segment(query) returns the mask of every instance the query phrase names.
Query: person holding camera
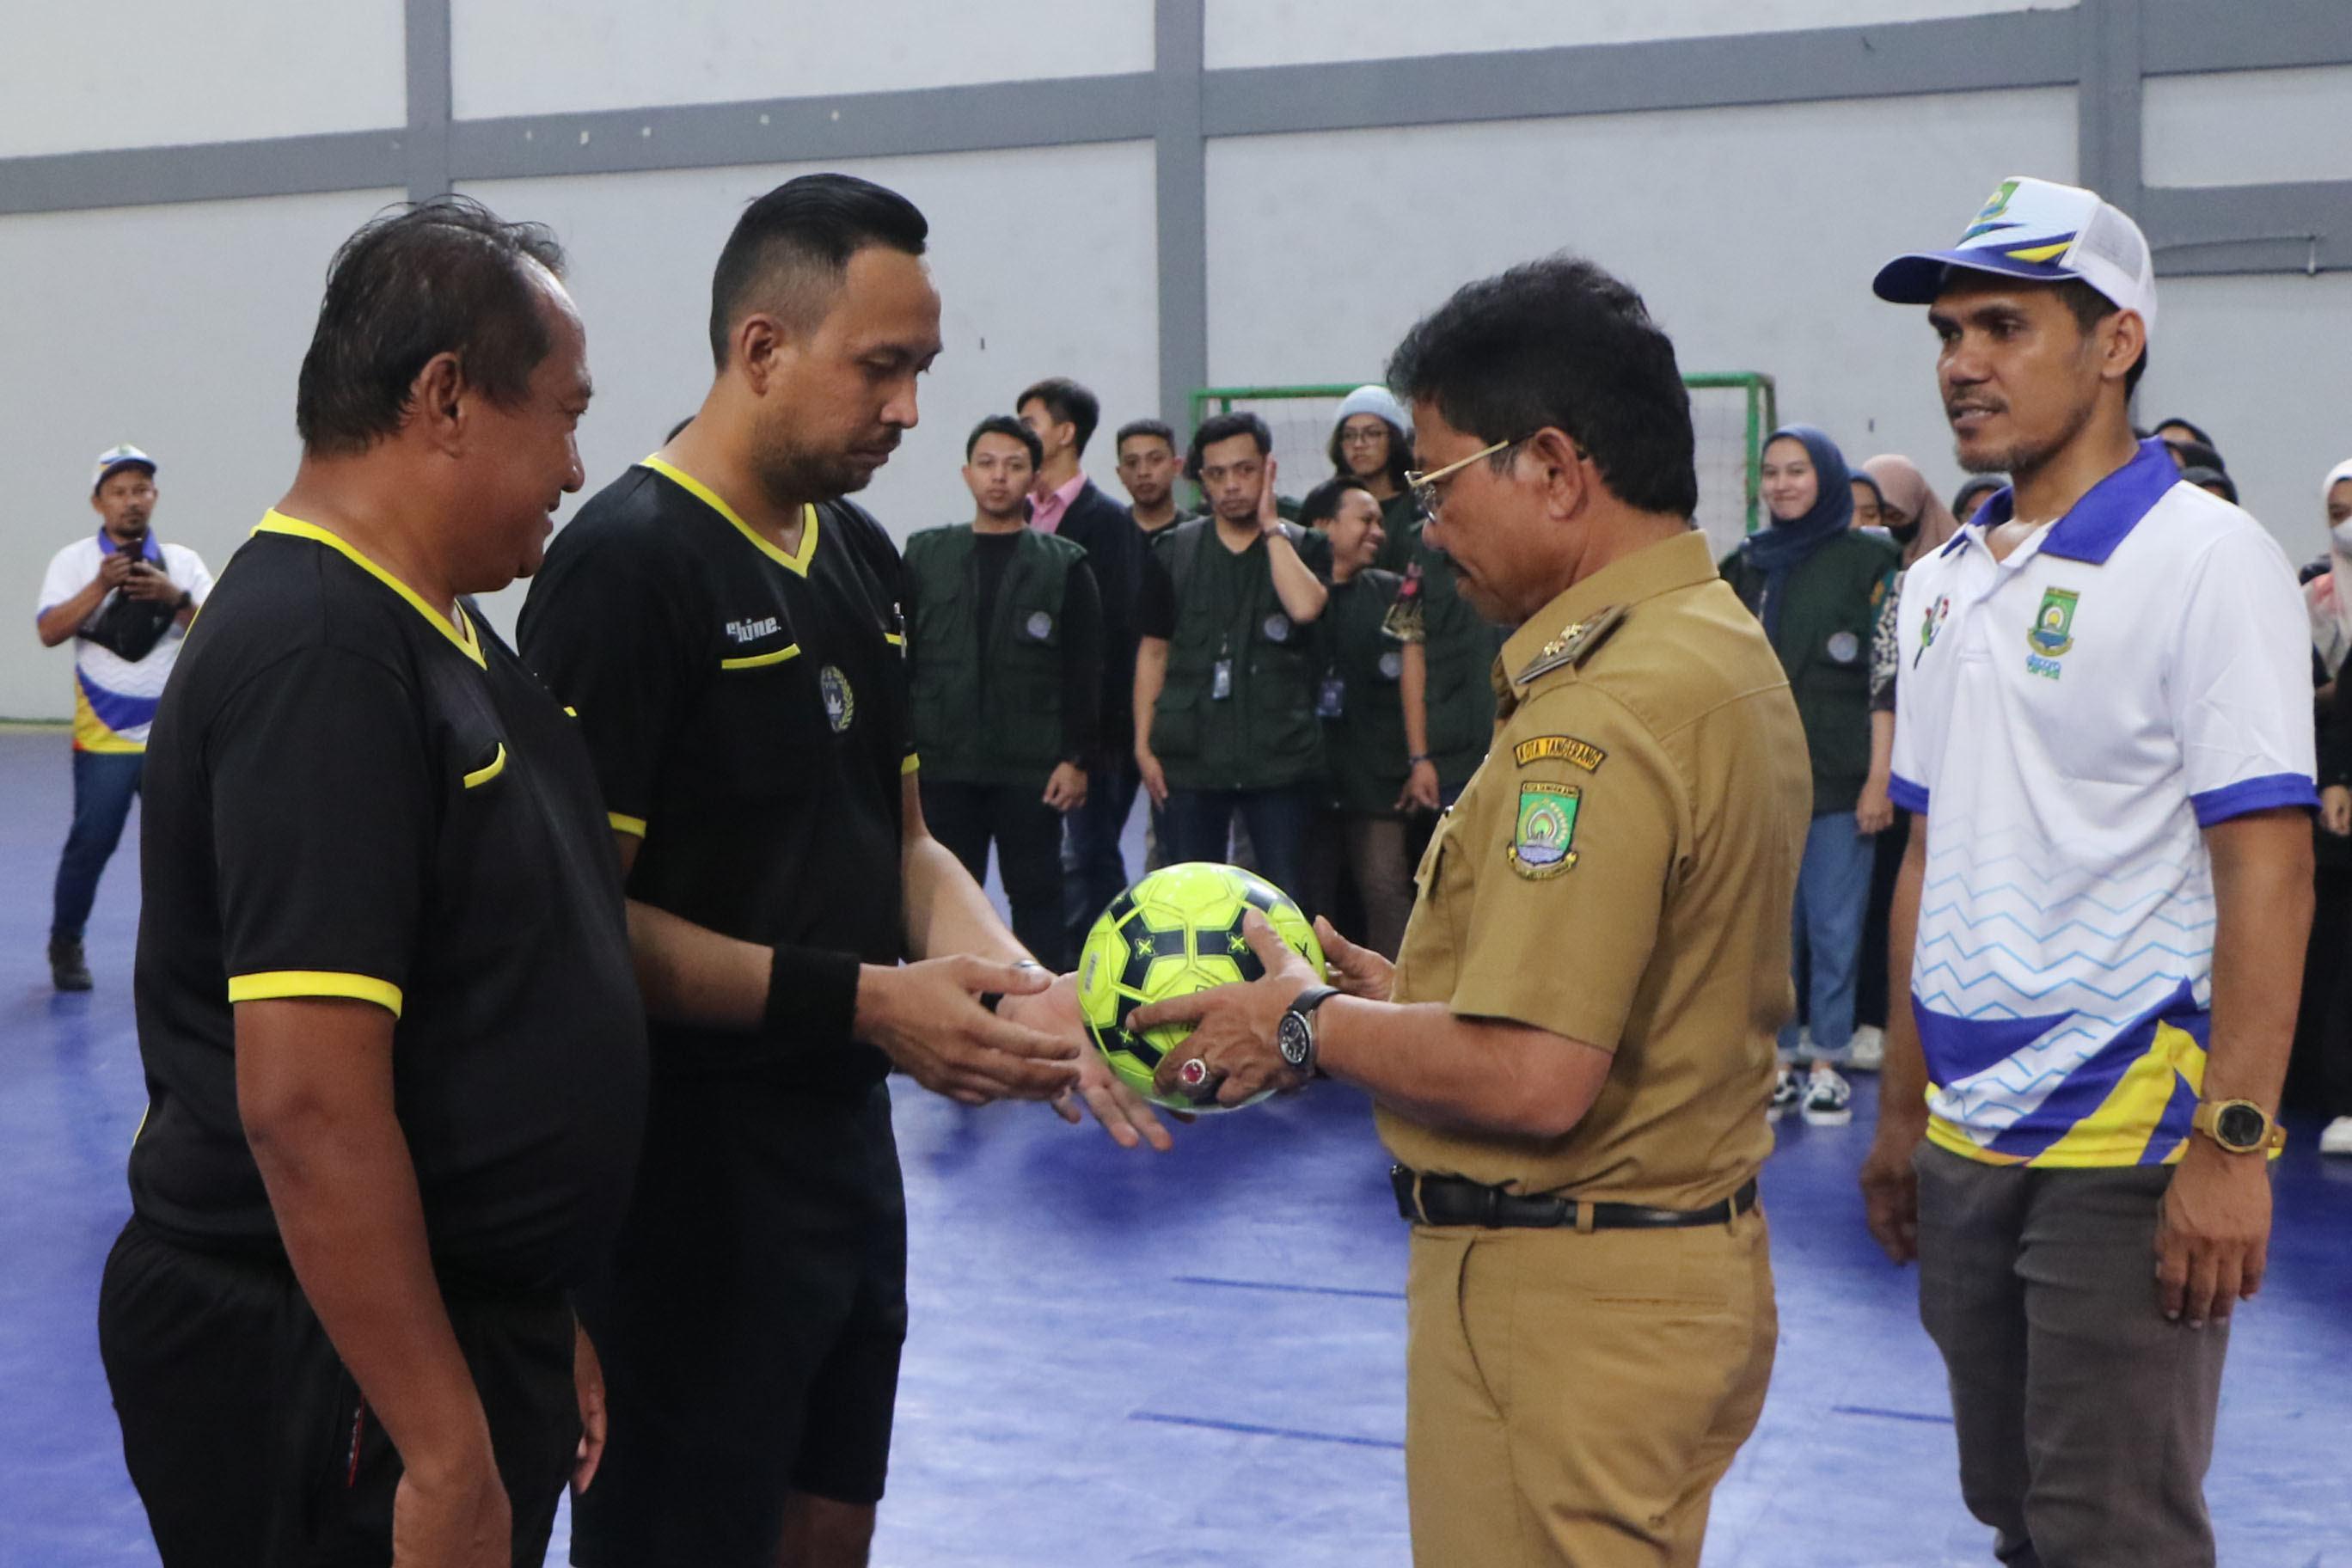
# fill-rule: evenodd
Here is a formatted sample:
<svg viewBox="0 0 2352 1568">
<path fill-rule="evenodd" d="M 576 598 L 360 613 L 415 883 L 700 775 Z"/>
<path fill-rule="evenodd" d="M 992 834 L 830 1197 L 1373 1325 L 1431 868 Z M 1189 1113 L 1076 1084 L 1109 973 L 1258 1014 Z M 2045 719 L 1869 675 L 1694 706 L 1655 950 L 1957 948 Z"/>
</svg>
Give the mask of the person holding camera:
<svg viewBox="0 0 2352 1568">
<path fill-rule="evenodd" d="M 56 880 L 48 954 L 56 990 L 87 992 L 94 984 L 84 956 L 83 931 L 100 876 L 117 845 L 132 799 L 141 788 L 148 730 L 188 625 L 213 586 L 202 559 L 186 547 L 158 542 L 150 526 L 158 497 L 153 459 L 124 444 L 97 458 L 90 503 L 102 521 L 96 533 L 60 549 L 47 570 L 37 608 L 37 629 L 45 647 L 76 643 L 76 698 L 73 733 L 74 813 Z"/>
</svg>

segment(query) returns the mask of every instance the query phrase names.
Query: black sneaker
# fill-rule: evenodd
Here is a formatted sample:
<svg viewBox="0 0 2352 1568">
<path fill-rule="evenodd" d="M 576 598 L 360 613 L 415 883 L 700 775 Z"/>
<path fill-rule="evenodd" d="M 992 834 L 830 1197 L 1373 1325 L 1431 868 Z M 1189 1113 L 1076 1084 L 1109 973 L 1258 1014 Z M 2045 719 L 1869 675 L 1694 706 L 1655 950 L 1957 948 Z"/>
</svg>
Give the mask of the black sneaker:
<svg viewBox="0 0 2352 1568">
<path fill-rule="evenodd" d="M 52 939 L 47 949 L 55 989 L 60 992 L 88 992 L 93 988 L 93 978 L 86 963 L 82 942 L 78 940 Z"/>
</svg>

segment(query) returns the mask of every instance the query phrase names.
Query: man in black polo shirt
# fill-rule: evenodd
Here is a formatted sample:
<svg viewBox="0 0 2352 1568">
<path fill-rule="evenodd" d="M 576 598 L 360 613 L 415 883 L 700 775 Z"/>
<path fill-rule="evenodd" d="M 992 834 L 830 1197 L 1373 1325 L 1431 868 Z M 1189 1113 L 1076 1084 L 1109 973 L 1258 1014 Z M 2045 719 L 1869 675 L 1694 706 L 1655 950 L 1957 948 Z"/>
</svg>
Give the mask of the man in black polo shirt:
<svg viewBox="0 0 2352 1568">
<path fill-rule="evenodd" d="M 1008 416 L 983 418 L 968 437 L 964 478 L 976 506 L 972 521 L 924 531 L 910 538 L 905 557 L 910 595 L 906 609 L 915 740 L 920 752 L 924 820 L 977 880 L 984 879 L 992 841 L 1015 934 L 1027 950 L 1057 971 L 1071 962 L 1065 921 L 1061 843 L 1063 818 L 1086 801 L 1100 711 L 1102 623 L 1094 579 L 1080 547 L 1028 527 L 1024 502 L 1040 446 L 1033 431 Z"/>
<path fill-rule="evenodd" d="M 547 231 L 447 199 L 372 222 L 337 254 L 297 398 L 304 456 L 293 487 L 230 563 L 187 640 L 149 737 L 136 1007 L 151 1103 L 129 1163 L 134 1212 L 106 1265 L 99 1333 L 130 1466 L 166 1566 L 390 1563 L 540 1563 L 567 1475 L 585 1485 L 601 1447 L 601 1393 L 562 1290 L 594 1267 L 620 1224 L 636 1157 L 646 1057 L 615 859 L 580 728 L 462 604 L 533 568 L 561 496 L 582 482 L 572 431 L 590 395 L 582 334 Z"/>
<path fill-rule="evenodd" d="M 908 724 L 902 563 L 877 522 L 841 496 L 864 487 L 916 419 L 916 380 L 939 350 L 939 301 L 922 261 L 926 220 L 900 195 L 849 175 L 795 179 L 750 205 L 721 254 L 712 286 L 713 388 L 677 438 L 599 493 L 552 545 L 520 620 L 525 656 L 582 719 L 628 871 L 633 943 L 653 1027 L 653 1077 L 643 1174 L 609 1281 L 583 1299 L 609 1379 L 614 1437 L 601 1479 L 575 1513 L 574 1562 L 595 1568 L 863 1563 L 884 1481 L 904 1313 L 905 1212 L 884 1078 L 893 1066 L 967 1104 L 1004 1097 L 1057 1100 L 1075 1121 L 1074 1084 L 1122 1142 L 1167 1136 L 1082 1047 L 1071 982 L 1047 985 L 962 866 L 925 830 Z"/>
</svg>

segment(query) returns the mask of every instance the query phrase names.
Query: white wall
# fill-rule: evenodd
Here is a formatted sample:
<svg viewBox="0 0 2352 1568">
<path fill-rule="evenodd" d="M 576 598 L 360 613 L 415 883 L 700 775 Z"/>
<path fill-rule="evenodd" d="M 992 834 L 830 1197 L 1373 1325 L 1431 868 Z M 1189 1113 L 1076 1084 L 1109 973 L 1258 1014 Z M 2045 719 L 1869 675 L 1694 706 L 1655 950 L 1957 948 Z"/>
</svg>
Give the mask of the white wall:
<svg viewBox="0 0 2352 1568">
<path fill-rule="evenodd" d="M 2336 67 L 2216 73 L 2148 79 L 2143 106 L 2144 179 L 2154 186 L 2205 186 L 2352 178 L 2352 67 Z"/>
<path fill-rule="evenodd" d="M 921 420 L 860 500 L 901 539 L 915 529 L 970 517 L 971 502 L 959 476 L 964 435 L 982 416 L 1009 411 L 1022 388 L 1048 374 L 1071 374 L 1090 386 L 1104 402 L 1104 426 L 1087 454 L 1088 469 L 1117 496 L 1109 435 L 1120 421 L 1156 410 L 1158 369 L 1152 148 L 1145 142 L 867 161 L 835 165 L 901 190 L 931 221 L 930 265 L 942 297 L 944 351 L 920 391 Z M 710 268 L 744 204 L 806 167 L 771 167 L 491 183 L 467 187 L 505 216 L 551 223 L 572 254 L 572 287 L 586 322 L 597 396 L 580 433 L 591 493 L 658 445 L 670 425 L 695 411 L 711 379 L 707 337 Z M 509 590 L 488 606 L 504 626 L 519 607 L 520 591 Z"/>
<path fill-rule="evenodd" d="M 1763 371 L 1777 377 L 1780 418 L 1822 425 L 1856 461 L 1884 450 L 1909 453 L 1945 494 L 1959 481 L 1935 390 L 1932 342 L 1921 311 L 1882 304 L 1869 291 L 1877 266 L 1903 249 L 1950 243 L 2003 175 L 2024 173 L 2067 180 L 2074 174 L 2075 99 L 2063 89 L 1223 140 L 1209 147 L 1210 379 L 1220 385 L 1344 382 L 1374 377 L 1403 331 L 1465 281 L 1561 248 L 1581 252 L 1631 281 L 1673 338 L 1685 371 Z"/>
<path fill-rule="evenodd" d="M 724 0 L 452 0 L 453 83 L 457 115 L 470 118 L 914 89 L 968 83 L 1141 71 L 1153 68 L 1152 0 L 856 0 L 850 5 Z"/>
<path fill-rule="evenodd" d="M 0 25 L 0 157 L 397 127 L 406 120 L 403 0 L 74 0 L 69 5 L 25 2 L 9 5 Z"/>
<path fill-rule="evenodd" d="M 2191 419 L 2218 442 L 2245 507 L 2266 524 L 2298 563 L 2316 556 L 2326 545 L 2320 483 L 2329 468 L 2352 457 L 2352 274 L 2339 272 L 2311 278 L 2294 276 L 2178 278 L 2159 281 L 2159 324 L 2137 404 L 2144 424 L 2176 416 Z"/>
<path fill-rule="evenodd" d="M 2074 0 L 1456 0 L 1434 9 L 1423 0 L 1204 0 L 1205 64 L 1215 68 L 1515 49 L 1888 23 L 2018 11 L 2071 9 Z"/>
<path fill-rule="evenodd" d="M 215 571 L 290 481 L 299 449 L 292 427 L 297 373 L 309 341 L 328 258 L 345 236 L 398 193 L 380 192 L 0 218 L 0 459 L 9 478 L 7 511 L 0 516 L 0 716 L 62 717 L 71 710 L 71 647 L 43 651 L 32 633 L 33 610 L 43 571 L 56 550 L 98 526 L 88 502 L 92 458 L 125 440 L 159 460 L 158 534 L 194 548 Z"/>
</svg>

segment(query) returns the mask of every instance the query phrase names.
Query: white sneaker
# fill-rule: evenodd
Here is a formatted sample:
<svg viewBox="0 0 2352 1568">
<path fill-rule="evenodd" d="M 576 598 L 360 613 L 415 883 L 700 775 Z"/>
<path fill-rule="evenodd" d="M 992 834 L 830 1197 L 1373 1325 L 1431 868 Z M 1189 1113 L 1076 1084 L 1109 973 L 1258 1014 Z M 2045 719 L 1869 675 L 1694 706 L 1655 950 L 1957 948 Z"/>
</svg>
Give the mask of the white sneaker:
<svg viewBox="0 0 2352 1568">
<path fill-rule="evenodd" d="M 2323 1155 L 2342 1156 L 2352 1156 L 2352 1116 L 2339 1116 L 2329 1122 L 2321 1133 L 2318 1142 L 2319 1151 Z"/>
<path fill-rule="evenodd" d="M 1806 1124 L 1819 1126 L 1846 1125 L 1853 1120 L 1850 1084 L 1834 1070 L 1817 1066 L 1805 1088 L 1801 1114 Z"/>
<path fill-rule="evenodd" d="M 1799 1109 L 1804 1096 L 1802 1075 L 1784 1065 L 1780 1068 L 1767 1119 L 1777 1122 L 1790 1111 Z"/>
<path fill-rule="evenodd" d="M 1882 1068 L 1885 1057 L 1885 1034 L 1879 1026 L 1864 1025 L 1855 1028 L 1852 1036 L 1846 1066 L 1853 1070 L 1876 1072 Z"/>
</svg>

